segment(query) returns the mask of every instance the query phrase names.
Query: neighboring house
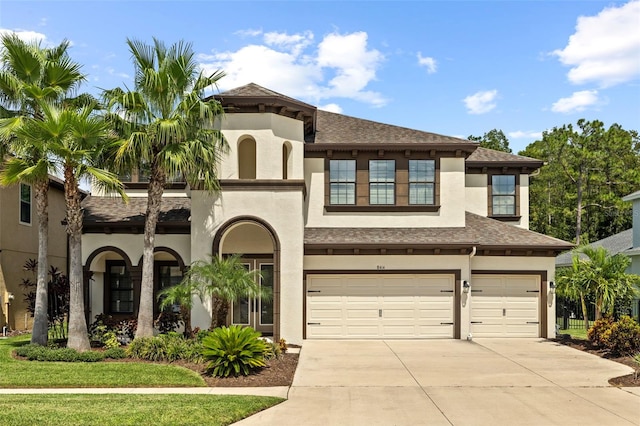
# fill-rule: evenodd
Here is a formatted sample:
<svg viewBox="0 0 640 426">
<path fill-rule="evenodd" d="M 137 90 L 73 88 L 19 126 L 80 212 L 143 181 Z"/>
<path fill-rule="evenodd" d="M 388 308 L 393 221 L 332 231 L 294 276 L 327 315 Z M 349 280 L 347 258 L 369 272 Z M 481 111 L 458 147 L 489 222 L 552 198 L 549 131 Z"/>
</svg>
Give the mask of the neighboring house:
<svg viewBox="0 0 640 426">
<path fill-rule="evenodd" d="M 28 310 L 28 305 L 25 299 L 26 289 L 21 285 L 24 279 L 36 280 L 35 275 L 25 271 L 23 267 L 28 260 L 38 258 L 38 219 L 36 210 L 34 189 L 25 183 L 7 187 L 0 187 L 0 327 L 7 326 L 9 330 L 28 330 L 32 328 L 33 319 Z M 48 256 L 49 264 L 66 273 L 67 269 L 67 240 L 66 231 L 62 223 L 65 218 L 64 184 L 58 179 L 51 176 L 49 195 L 49 223 Z"/>
<path fill-rule="evenodd" d="M 594 242 L 588 245 L 595 248 L 600 247 L 604 248 L 612 255 L 621 253 L 630 257 L 631 263 L 627 271 L 629 273 L 640 275 L 640 191 L 637 191 L 622 198 L 623 201 L 629 201 L 633 203 L 632 208 L 632 228 Z M 571 265 L 575 251 L 569 251 L 559 255 L 556 259 L 556 267 L 563 267 Z M 632 315 L 640 321 L 640 298 L 636 298 L 632 304 Z M 586 258 L 586 255 L 580 254 L 581 258 Z"/>
<path fill-rule="evenodd" d="M 177 282 L 190 261 L 241 252 L 248 268 L 261 272 L 261 285 L 274 289 L 272 301 L 240 300 L 232 306 L 229 319 L 232 323 L 250 325 L 267 334 L 296 344 L 305 339 L 336 338 L 464 338 L 472 336 L 548 337 L 555 334 L 555 298 L 550 283 L 554 278 L 555 255 L 572 247 L 570 243 L 529 231 L 529 176 L 542 166 L 542 161 L 485 149 L 466 140 L 326 112 L 252 83 L 216 96 L 227 111 L 220 124 L 231 149 L 219 167 L 221 191 L 216 195 L 178 183 L 167 185 L 156 235 L 155 289 Z M 84 201 L 83 259 L 90 320 L 102 312 L 117 317 L 137 316 L 140 291 L 144 215 L 146 204 L 145 176 L 135 169 L 128 178 L 129 203 L 125 205 L 117 198 L 91 196 Z M 210 306 L 198 302 L 193 309 L 193 326 L 209 327 Z"/>
</svg>

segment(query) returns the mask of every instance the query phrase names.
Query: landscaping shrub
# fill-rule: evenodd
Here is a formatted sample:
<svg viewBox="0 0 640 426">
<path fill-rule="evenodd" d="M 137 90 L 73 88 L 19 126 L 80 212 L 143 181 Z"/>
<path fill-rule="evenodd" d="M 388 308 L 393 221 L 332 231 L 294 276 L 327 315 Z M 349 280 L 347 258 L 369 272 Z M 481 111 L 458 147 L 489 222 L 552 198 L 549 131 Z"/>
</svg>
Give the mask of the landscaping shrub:
<svg viewBox="0 0 640 426">
<path fill-rule="evenodd" d="M 270 360 L 279 358 L 282 356 L 282 352 L 280 344 L 272 341 L 263 339 L 265 343 L 265 349 L 264 356 L 265 360 Z"/>
<path fill-rule="evenodd" d="M 162 334 L 155 337 L 139 338 L 133 340 L 126 351 L 127 355 L 133 358 L 154 361 L 167 361 L 172 362 L 178 360 L 184 360 L 192 362 L 200 362 L 201 358 L 201 344 L 193 339 L 186 339 L 180 334 L 173 332 L 166 334 Z"/>
<path fill-rule="evenodd" d="M 126 352 L 123 348 L 119 347 L 113 347 L 104 351 L 104 356 L 105 358 L 114 359 L 122 359 L 127 357 Z"/>
<path fill-rule="evenodd" d="M 205 337 L 202 342 L 204 348 L 202 353 L 204 360 L 209 361 L 207 371 L 216 376 L 221 377 L 236 376 L 240 374 L 247 375 L 252 371 L 265 365 L 264 356 L 266 348 L 265 342 L 260 339 L 261 334 L 250 327 L 243 327 L 236 324 L 229 327 L 222 327 L 214 329 L 209 336 Z"/>
<path fill-rule="evenodd" d="M 608 336 L 611 328 L 614 322 L 610 316 L 605 316 L 600 319 L 596 320 L 591 328 L 589 328 L 587 336 L 589 341 L 596 346 L 602 347 L 606 347 L 606 336 Z"/>
<path fill-rule="evenodd" d="M 137 320 L 133 318 L 124 320 L 117 320 L 108 315 L 102 314 L 96 316 L 94 322 L 90 324 L 88 328 L 90 340 L 93 345 L 102 346 L 107 348 L 116 347 L 115 343 L 126 345 L 133 339 L 137 325 Z"/>
<path fill-rule="evenodd" d="M 624 315 L 612 325 L 609 331 L 604 333 L 604 341 L 607 348 L 612 354 L 622 356 L 630 356 L 640 351 L 640 326 L 632 317 Z"/>
<path fill-rule="evenodd" d="M 28 344 L 16 349 L 16 354 L 20 356 L 25 357 L 29 360 L 34 361 L 63 362 L 95 362 L 102 361 L 105 357 L 104 353 L 89 351 L 80 353 L 73 349 L 69 348 L 59 348 L 47 347 L 38 345 Z"/>
<path fill-rule="evenodd" d="M 174 332 L 180 325 L 184 323 L 180 314 L 172 312 L 165 311 L 160 313 L 154 322 L 154 326 L 158 329 L 161 334 L 165 334 L 167 333 Z"/>
</svg>

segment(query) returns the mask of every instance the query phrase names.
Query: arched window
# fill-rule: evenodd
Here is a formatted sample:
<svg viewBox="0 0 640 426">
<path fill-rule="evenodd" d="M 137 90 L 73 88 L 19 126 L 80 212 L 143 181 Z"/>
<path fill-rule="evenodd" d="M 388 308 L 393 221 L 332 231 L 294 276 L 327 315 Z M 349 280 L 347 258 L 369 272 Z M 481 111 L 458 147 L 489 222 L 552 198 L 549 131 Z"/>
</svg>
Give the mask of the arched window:
<svg viewBox="0 0 640 426">
<path fill-rule="evenodd" d="M 291 156 L 291 147 L 289 143 L 285 142 L 282 147 L 282 179 L 284 180 L 288 179 L 290 166 Z"/>
<path fill-rule="evenodd" d="M 256 179 L 256 144 L 255 140 L 248 138 L 239 142 L 238 147 L 238 165 L 239 179 Z"/>
</svg>

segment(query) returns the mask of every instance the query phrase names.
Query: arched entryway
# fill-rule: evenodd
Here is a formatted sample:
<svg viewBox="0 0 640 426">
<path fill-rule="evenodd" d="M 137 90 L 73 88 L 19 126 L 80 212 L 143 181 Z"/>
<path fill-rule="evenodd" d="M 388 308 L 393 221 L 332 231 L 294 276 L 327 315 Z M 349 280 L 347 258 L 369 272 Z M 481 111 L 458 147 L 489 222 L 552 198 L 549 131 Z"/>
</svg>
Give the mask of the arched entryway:
<svg viewBox="0 0 640 426">
<path fill-rule="evenodd" d="M 212 252 L 216 255 L 223 256 L 241 253 L 243 262 L 249 269 L 260 273 L 256 275 L 259 284 L 272 289 L 272 300 L 264 300 L 248 298 L 238 301 L 231 306 L 229 323 L 251 326 L 263 334 L 279 339 L 280 329 L 280 245 L 277 235 L 272 227 L 262 219 L 251 216 L 241 216 L 228 221 L 219 228 L 214 239 Z"/>
</svg>

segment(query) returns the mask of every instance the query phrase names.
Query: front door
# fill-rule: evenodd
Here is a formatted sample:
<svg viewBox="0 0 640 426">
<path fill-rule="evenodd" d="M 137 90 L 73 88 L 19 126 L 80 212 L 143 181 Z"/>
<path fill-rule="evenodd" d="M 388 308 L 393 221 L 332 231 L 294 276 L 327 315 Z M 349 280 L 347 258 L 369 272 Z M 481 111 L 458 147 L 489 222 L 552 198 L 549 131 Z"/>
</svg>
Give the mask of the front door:
<svg viewBox="0 0 640 426">
<path fill-rule="evenodd" d="M 264 335 L 273 335 L 273 298 L 263 299 L 256 297 L 245 297 L 236 301 L 232 306 L 231 318 L 233 324 L 249 326 L 260 332 Z M 246 260 L 244 264 L 247 269 L 253 271 L 257 271 L 255 275 L 259 286 L 273 291 L 273 263 L 269 263 L 261 260 Z"/>
</svg>

